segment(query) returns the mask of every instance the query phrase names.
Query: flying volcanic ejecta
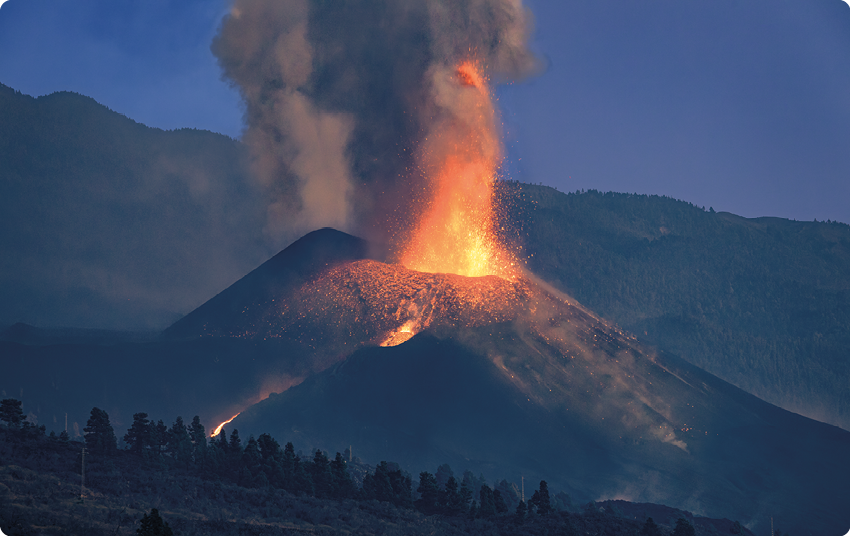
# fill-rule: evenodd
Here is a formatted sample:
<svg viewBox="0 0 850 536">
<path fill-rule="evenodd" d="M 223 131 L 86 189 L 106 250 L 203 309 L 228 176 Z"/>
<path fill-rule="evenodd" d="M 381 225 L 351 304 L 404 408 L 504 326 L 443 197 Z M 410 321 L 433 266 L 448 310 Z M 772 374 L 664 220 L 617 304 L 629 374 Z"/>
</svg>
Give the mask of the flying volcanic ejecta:
<svg viewBox="0 0 850 536">
<path fill-rule="evenodd" d="M 254 173 L 270 199 L 266 232 L 282 242 L 291 240 L 293 229 L 303 232 L 323 226 L 359 231 L 382 241 L 403 240 L 416 235 L 424 210 L 440 210 L 428 205 L 441 186 L 436 168 L 447 164 L 491 182 L 501 160 L 498 121 L 484 81 L 512 81 L 537 72 L 539 63 L 526 46 L 533 28 L 528 10 L 518 0 L 483 0 L 476 2 L 389 0 L 365 3 L 332 3 L 302 0 L 236 0 L 212 46 L 224 72 L 240 89 L 246 105 L 247 128 L 243 138 L 252 151 Z M 445 149 L 455 141 L 465 145 L 448 160 Z M 475 154 L 485 156 L 486 163 L 473 171 Z M 464 193 L 467 202 L 474 192 Z"/>
</svg>

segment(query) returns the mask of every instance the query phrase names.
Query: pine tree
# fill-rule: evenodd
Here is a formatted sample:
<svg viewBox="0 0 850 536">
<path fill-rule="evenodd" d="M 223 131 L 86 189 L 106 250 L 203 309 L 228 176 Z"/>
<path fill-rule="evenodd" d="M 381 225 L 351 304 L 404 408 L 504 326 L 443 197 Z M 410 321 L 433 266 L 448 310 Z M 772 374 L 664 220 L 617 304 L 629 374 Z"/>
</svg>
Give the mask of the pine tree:
<svg viewBox="0 0 850 536">
<path fill-rule="evenodd" d="M 676 523 L 676 525 L 672 534 L 674 536 L 695 536 L 695 530 L 693 526 L 684 518 L 679 518 Z"/>
<path fill-rule="evenodd" d="M 296 492 L 296 483 L 295 479 L 297 458 L 295 454 L 293 443 L 288 442 L 285 446 L 281 463 L 284 478 L 283 487 L 288 491 L 294 493 Z"/>
<path fill-rule="evenodd" d="M 409 509 L 413 508 L 413 502 L 412 483 L 410 477 L 404 474 L 398 466 L 394 464 L 394 467 L 389 470 L 388 475 L 393 495 L 392 502 L 396 506 Z"/>
<path fill-rule="evenodd" d="M 257 442 L 262 459 L 262 471 L 271 485 L 278 488 L 283 487 L 284 480 L 281 462 L 282 461 L 283 453 L 278 442 L 271 437 L 267 432 L 258 437 Z"/>
<path fill-rule="evenodd" d="M 654 521 L 652 517 L 648 517 L 645 522 L 640 532 L 640 536 L 662 536 L 661 530 L 658 526 Z"/>
<path fill-rule="evenodd" d="M 494 492 L 496 490 L 500 491 L 501 496 L 505 503 L 507 508 L 506 512 L 516 508 L 520 499 L 519 494 L 519 489 L 515 484 L 511 483 L 504 479 L 503 479 L 494 486 Z"/>
<path fill-rule="evenodd" d="M 527 511 L 527 507 L 524 501 L 520 500 L 515 512 L 515 522 L 519 524 L 523 523 L 526 517 Z"/>
<path fill-rule="evenodd" d="M 130 451 L 138 455 L 142 456 L 151 442 L 151 434 L 150 423 L 147 418 L 149 414 L 141 412 L 133 415 L 133 422 L 131 426 L 128 430 L 123 439 L 128 446 Z"/>
<path fill-rule="evenodd" d="M 439 508 L 439 500 L 440 490 L 434 476 L 428 472 L 421 472 L 419 476 L 419 484 L 417 491 L 421 497 L 415 501 L 416 508 L 425 515 L 430 515 L 438 512 Z"/>
<path fill-rule="evenodd" d="M 333 478 L 328 457 L 323 451 L 317 449 L 314 454 L 313 460 L 310 466 L 310 472 L 313 483 L 315 496 L 321 498 L 330 498 L 333 494 Z"/>
<path fill-rule="evenodd" d="M 261 487 L 268 484 L 268 479 L 263 471 L 263 460 L 257 440 L 251 435 L 250 435 L 245 448 L 242 454 L 242 464 L 246 471 L 246 481 L 242 484 L 254 487 Z"/>
<path fill-rule="evenodd" d="M 465 512 L 469 511 L 469 507 L 473 494 L 473 490 L 469 487 L 467 479 L 464 479 L 461 484 L 459 492 L 461 503 L 461 509 Z"/>
<path fill-rule="evenodd" d="M 480 503 L 478 517 L 487 518 L 487 519 L 496 517 L 496 509 L 492 489 L 484 483 L 480 488 L 479 497 Z"/>
<path fill-rule="evenodd" d="M 234 429 L 231 433 L 228 446 L 228 451 L 232 454 L 237 455 L 241 455 L 242 448 L 241 445 L 241 440 L 238 433 L 238 429 Z"/>
<path fill-rule="evenodd" d="M 453 477 L 453 472 L 451 468 L 448 464 L 443 464 L 438 467 L 436 472 L 434 476 L 436 480 L 438 488 L 442 490 L 445 486 L 449 478 Z"/>
<path fill-rule="evenodd" d="M 497 489 L 493 489 L 493 498 L 496 511 L 497 514 L 502 514 L 508 512 L 508 507 L 503 497 L 502 493 Z"/>
<path fill-rule="evenodd" d="M 22 408 L 22 401 L 10 398 L 0 401 L 0 420 L 1 420 L 7 423 L 7 427 L 14 429 L 19 429 L 24 419 Z"/>
<path fill-rule="evenodd" d="M 151 423 L 151 437 L 152 439 L 151 444 L 157 455 L 161 455 L 166 450 L 168 443 L 168 428 L 160 418 L 155 425 Z"/>
<path fill-rule="evenodd" d="M 192 454 L 193 462 L 196 468 L 200 468 L 205 467 L 207 451 L 207 441 L 205 429 L 200 421 L 199 416 L 195 416 L 193 419 L 188 431 L 192 445 Z"/>
<path fill-rule="evenodd" d="M 442 495 L 442 499 L 441 501 L 443 510 L 446 515 L 457 516 L 464 514 L 466 512 L 466 508 L 459 490 L 457 481 L 454 476 L 451 476 L 446 483 Z"/>
<path fill-rule="evenodd" d="M 294 493 L 312 496 L 315 494 L 313 482 L 306 463 L 302 462 L 301 457 L 296 455 L 294 461 Z"/>
<path fill-rule="evenodd" d="M 335 459 L 331 464 L 331 471 L 333 478 L 333 496 L 339 499 L 352 498 L 356 492 L 356 487 L 349 474 L 347 468 L 347 463 L 341 454 L 337 451 Z"/>
<path fill-rule="evenodd" d="M 192 444 L 190 436 L 181 416 L 178 416 L 167 435 L 168 446 L 168 450 L 171 456 L 179 463 L 187 468 L 191 465 L 192 459 Z"/>
<path fill-rule="evenodd" d="M 545 481 L 541 481 L 538 490 L 535 491 L 529 503 L 536 508 L 538 515 L 547 515 L 552 509 L 547 483 Z"/>
<path fill-rule="evenodd" d="M 117 441 L 107 413 L 99 408 L 94 407 L 84 429 L 85 434 L 84 437 L 87 449 L 93 454 L 110 455 L 114 453 L 117 449 Z"/>
<path fill-rule="evenodd" d="M 173 536 L 173 532 L 169 525 L 161 518 L 157 509 L 153 508 L 149 516 L 146 513 L 140 521 L 140 528 L 136 531 L 139 536 Z"/>
<path fill-rule="evenodd" d="M 382 461 L 375 467 L 374 478 L 374 498 L 380 501 L 387 502 L 393 502 L 393 491 L 389 476 L 389 469 L 386 461 Z"/>
</svg>

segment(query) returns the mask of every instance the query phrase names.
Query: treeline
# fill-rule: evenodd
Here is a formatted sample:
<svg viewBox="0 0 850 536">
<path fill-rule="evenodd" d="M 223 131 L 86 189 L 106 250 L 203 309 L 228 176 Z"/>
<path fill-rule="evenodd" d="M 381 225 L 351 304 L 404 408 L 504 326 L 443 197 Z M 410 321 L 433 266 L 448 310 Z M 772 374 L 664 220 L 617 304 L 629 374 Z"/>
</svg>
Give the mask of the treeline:
<svg viewBox="0 0 850 536">
<path fill-rule="evenodd" d="M 20 400 L 6 399 L 0 402 L 0 457 L 6 467 L 14 462 L 48 475 L 80 474 L 85 456 L 86 495 L 92 492 L 99 505 L 88 510 L 80 497 L 83 490 L 54 479 L 40 485 L 40 499 L 35 493 L 14 506 L 8 496 L 0 510 L 0 525 L 8 535 L 34 534 L 30 527 L 51 525 L 44 518 L 52 515 L 55 530 L 39 529 L 38 534 L 117 534 L 156 523 L 169 523 L 176 534 L 276 534 L 308 531 L 319 534 L 345 531 L 393 534 L 563 534 L 567 536 L 589 533 L 652 536 L 690 536 L 709 533 L 748 534 L 739 524 L 713 525 L 699 529 L 685 513 L 661 526 L 645 516 L 625 516 L 611 502 L 573 506 L 567 493 L 551 495 L 546 482 L 541 480 L 527 502 L 515 484 L 502 480 L 491 487 L 483 478 L 468 471 L 457 477 L 446 463 L 433 472 L 421 471 L 417 483 L 395 463 L 383 461 L 373 468 L 350 462 L 339 452 L 332 459 L 320 449 L 305 457 L 289 442 L 282 446 L 267 433 L 243 442 L 236 430 L 209 438 L 198 416 L 187 426 L 179 416 L 171 426 L 149 420 L 146 413 L 138 413 L 123 437 L 126 448 L 118 449 L 118 439 L 105 411 L 94 407 L 84 430 L 84 444 L 69 440 L 67 434 L 47 434 L 44 426 L 31 426 L 22 415 Z M 11 470 L 0 468 L 0 483 L 14 484 L 29 477 L 12 465 Z M 189 509 L 196 513 L 175 518 L 174 509 Z M 48 513 L 37 509 L 39 503 L 47 504 Z M 91 520 L 100 515 L 100 526 Z M 71 513 L 62 518 L 63 507 Z"/>
<path fill-rule="evenodd" d="M 491 489 L 482 476 L 477 477 L 467 470 L 459 482 L 448 464 L 441 465 L 434 474 L 426 471 L 420 473 L 415 493 L 412 478 L 393 462 L 382 461 L 372 471 L 364 474 L 359 488 L 348 469 L 348 460 L 338 451 L 332 461 L 324 451 L 317 449 L 307 458 L 297 451 L 290 441 L 283 446 L 266 432 L 255 439 L 252 435 L 244 442 L 235 428 L 229 435 L 223 427 L 216 436 L 208 439 L 205 428 L 196 415 L 188 426 L 179 415 L 169 428 L 162 420 L 153 423 L 146 413 L 136 413 L 123 439 L 126 446 L 125 452 L 138 457 L 141 463 L 164 464 L 190 472 L 196 476 L 209 479 L 223 479 L 239 486 L 254 488 L 270 487 L 322 499 L 353 499 L 363 501 L 375 500 L 390 503 L 401 508 L 415 509 L 426 515 L 464 516 L 489 519 L 512 511 L 520 523 L 528 515 L 545 515 L 556 509 L 570 509 L 571 498 L 563 492 L 556 495 L 554 505 L 546 481 L 541 481 L 527 503 L 519 496 L 516 485 L 503 480 Z M 117 438 L 106 411 L 94 407 L 84 429 L 84 442 L 89 453 L 109 458 L 118 454 Z M 1 418 L 14 414 L 9 423 L 19 422 L 21 402 L 13 399 L 2 400 Z"/>
</svg>

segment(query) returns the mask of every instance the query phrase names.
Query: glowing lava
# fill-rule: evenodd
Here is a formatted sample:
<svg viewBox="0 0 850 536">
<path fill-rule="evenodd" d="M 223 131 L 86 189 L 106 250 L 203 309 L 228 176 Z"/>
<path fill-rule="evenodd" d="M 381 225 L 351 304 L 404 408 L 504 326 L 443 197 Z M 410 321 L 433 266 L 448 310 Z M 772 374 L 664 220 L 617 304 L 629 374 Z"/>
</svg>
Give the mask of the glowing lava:
<svg viewBox="0 0 850 536">
<path fill-rule="evenodd" d="M 215 430 L 211 433 L 210 437 L 214 437 L 218 435 L 221 431 L 224 426 L 234 420 L 241 412 L 233 416 L 229 419 L 223 422 L 217 426 Z"/>
<path fill-rule="evenodd" d="M 502 149 L 496 114 L 487 80 L 478 64 L 472 61 L 464 61 L 452 73 L 436 70 L 433 74 L 433 92 L 444 116 L 425 141 L 419 157 L 420 164 L 430 180 L 430 199 L 426 200 L 417 225 L 400 256 L 402 265 L 417 271 L 435 273 L 450 273 L 474 277 L 489 275 L 511 278 L 515 276 L 516 261 L 504 248 L 495 233 L 493 201 L 496 173 L 502 158 Z"/>
<path fill-rule="evenodd" d="M 326 341 L 348 338 L 384 346 L 396 346 L 427 327 L 433 329 L 482 326 L 515 319 L 527 297 L 526 283 L 519 279 L 512 281 L 493 276 L 470 278 L 453 274 L 425 273 L 408 269 L 402 266 L 367 260 L 361 260 L 331 268 L 299 289 L 285 308 L 281 309 L 277 320 L 296 326 L 321 326 L 321 331 L 309 331 L 310 338 Z"/>
</svg>

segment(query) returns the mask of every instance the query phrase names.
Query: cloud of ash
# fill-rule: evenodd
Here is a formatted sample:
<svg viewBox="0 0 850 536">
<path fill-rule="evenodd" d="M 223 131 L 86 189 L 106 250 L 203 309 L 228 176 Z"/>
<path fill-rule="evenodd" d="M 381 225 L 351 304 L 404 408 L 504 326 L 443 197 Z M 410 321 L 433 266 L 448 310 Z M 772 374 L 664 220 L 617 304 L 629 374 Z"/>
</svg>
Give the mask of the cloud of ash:
<svg viewBox="0 0 850 536">
<path fill-rule="evenodd" d="M 445 93 L 435 81 L 465 58 L 481 62 L 492 81 L 505 82 L 532 74 L 539 65 L 526 46 L 532 29 L 531 16 L 520 0 L 374 0 L 367 2 L 322 2 L 306 0 L 235 0 L 212 46 L 226 77 L 239 87 L 246 105 L 246 128 L 244 140 L 251 148 L 254 172 L 269 201 L 267 231 L 272 238 L 282 238 L 324 225 L 384 238 L 388 229 L 403 226 L 415 196 L 427 187 L 415 151 L 438 123 L 444 128 L 446 115 L 463 114 L 456 103 L 441 98 Z"/>
</svg>

